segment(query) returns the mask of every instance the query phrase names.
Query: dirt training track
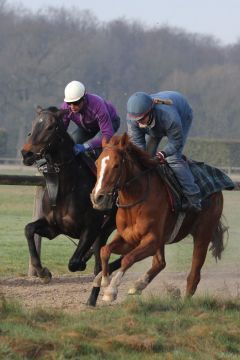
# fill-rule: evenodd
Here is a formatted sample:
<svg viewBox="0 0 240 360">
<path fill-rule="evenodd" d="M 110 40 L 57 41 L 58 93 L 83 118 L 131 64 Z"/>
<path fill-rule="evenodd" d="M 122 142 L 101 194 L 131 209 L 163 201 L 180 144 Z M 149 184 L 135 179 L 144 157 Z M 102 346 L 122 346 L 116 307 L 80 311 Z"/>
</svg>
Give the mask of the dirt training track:
<svg viewBox="0 0 240 360">
<path fill-rule="evenodd" d="M 80 311 L 86 307 L 85 304 L 90 293 L 93 277 L 80 275 L 76 276 L 69 276 L 55 276 L 50 284 L 46 285 L 42 285 L 38 278 L 17 277 L 13 278 L 1 278 L 0 283 L 0 291 L 7 299 L 11 298 L 20 302 L 24 308 L 31 309 L 38 307 L 46 309 L 56 309 L 71 313 Z M 239 269 L 235 271 L 224 271 L 203 271 L 201 280 L 195 296 L 212 295 L 218 298 L 240 298 L 240 282 Z M 184 295 L 187 273 L 183 272 L 168 272 L 165 269 L 143 292 L 141 297 L 156 296 L 164 296 L 169 295 L 178 298 Z M 128 272 L 125 276 L 121 285 L 120 284 L 118 299 L 111 304 L 119 303 L 128 297 L 127 292 L 133 281 L 137 279 L 141 274 Z M 101 300 L 102 294 L 101 292 L 97 306 L 102 306 L 106 304 Z"/>
</svg>

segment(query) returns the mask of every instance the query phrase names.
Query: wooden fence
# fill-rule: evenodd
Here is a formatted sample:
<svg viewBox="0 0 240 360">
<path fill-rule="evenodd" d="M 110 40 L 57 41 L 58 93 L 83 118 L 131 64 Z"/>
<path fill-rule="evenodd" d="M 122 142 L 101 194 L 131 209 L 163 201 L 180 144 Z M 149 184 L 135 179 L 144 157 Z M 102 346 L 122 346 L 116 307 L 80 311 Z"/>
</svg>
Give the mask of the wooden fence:
<svg viewBox="0 0 240 360">
<path fill-rule="evenodd" d="M 30 176 L 32 175 L 10 175 L 0 174 L 0 185 L 17 185 L 32 186 L 36 186 L 36 191 L 34 201 L 32 219 L 34 221 L 38 219 L 38 218 L 42 216 L 42 201 L 44 190 L 45 184 L 45 180 L 43 176 L 36 175 Z M 34 239 L 39 257 L 41 252 L 41 237 L 35 233 Z M 35 276 L 36 274 L 29 260 L 28 276 Z M 234 190 L 240 191 L 240 182 L 235 182 L 236 185 Z"/>
</svg>

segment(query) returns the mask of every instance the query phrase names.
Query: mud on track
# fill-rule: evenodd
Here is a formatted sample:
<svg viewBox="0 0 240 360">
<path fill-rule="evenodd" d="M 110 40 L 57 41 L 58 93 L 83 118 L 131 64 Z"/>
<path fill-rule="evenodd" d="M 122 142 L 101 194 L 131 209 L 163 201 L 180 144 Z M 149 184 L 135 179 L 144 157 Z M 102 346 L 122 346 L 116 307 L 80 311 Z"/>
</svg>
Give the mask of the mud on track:
<svg viewBox="0 0 240 360">
<path fill-rule="evenodd" d="M 38 307 L 49 309 L 63 310 L 64 312 L 73 313 L 86 309 L 86 302 L 91 290 L 93 277 L 80 275 L 76 276 L 64 275 L 66 276 L 54 276 L 51 283 L 46 285 L 41 284 L 39 279 L 34 277 L 30 278 L 24 277 L 0 278 L 0 292 L 8 299 L 14 299 L 20 302 L 24 308 L 31 309 Z M 218 298 L 240 298 L 240 275 L 238 271 L 220 271 L 216 272 L 210 271 L 202 272 L 202 277 L 195 296 L 205 295 L 207 294 L 216 296 Z M 183 272 L 171 272 L 163 271 L 143 292 L 141 296 L 145 298 L 152 295 L 157 296 L 164 296 L 167 294 L 177 297 L 184 294 L 186 283 L 187 273 Z M 132 283 L 142 274 L 138 273 L 127 273 L 124 278 L 119 288 L 118 299 L 110 305 L 115 304 L 120 302 L 127 298 L 127 292 Z M 98 302 L 98 306 L 110 306 L 102 301 L 102 293 L 101 291 Z"/>
</svg>

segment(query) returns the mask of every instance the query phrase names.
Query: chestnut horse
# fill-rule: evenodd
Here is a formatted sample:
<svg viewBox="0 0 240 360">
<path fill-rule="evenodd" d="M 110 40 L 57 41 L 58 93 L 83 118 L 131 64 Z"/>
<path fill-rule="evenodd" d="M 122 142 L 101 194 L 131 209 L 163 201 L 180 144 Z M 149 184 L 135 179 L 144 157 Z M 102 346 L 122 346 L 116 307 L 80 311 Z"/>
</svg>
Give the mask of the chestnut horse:
<svg viewBox="0 0 240 360">
<path fill-rule="evenodd" d="M 144 151 L 132 144 L 126 133 L 122 136 L 114 136 L 108 143 L 103 139 L 103 151 L 97 161 L 97 182 L 92 192 L 91 197 L 93 205 L 96 209 L 105 209 L 114 192 L 118 191 L 118 209 L 116 217 L 117 231 L 111 243 L 102 247 L 100 252 L 102 264 L 102 272 L 94 280 L 95 286 L 106 286 L 104 293 L 103 300 L 112 301 L 116 298 L 119 285 L 125 272 L 135 263 L 153 255 L 152 266 L 143 277 L 137 280 L 133 287 L 129 291 L 129 295 L 141 292 L 166 265 L 164 251 L 165 246 L 171 237 L 179 215 L 172 211 L 168 197 L 168 191 L 164 182 L 157 172 L 156 167 L 160 161 L 152 158 Z M 189 234 L 193 235 L 194 245 L 191 270 L 187 279 L 186 296 L 192 296 L 195 292 L 200 279 L 200 272 L 205 260 L 210 242 L 213 256 L 220 259 L 223 248 L 223 236 L 225 229 L 220 220 L 223 208 L 223 200 L 222 191 L 210 195 L 208 203 L 199 214 L 187 212 L 180 227 L 171 243 L 176 243 L 183 239 Z M 110 282 L 109 275 L 108 261 L 111 253 L 124 255 L 122 259 L 120 269 Z"/>
<path fill-rule="evenodd" d="M 68 267 L 70 271 L 85 270 L 87 261 L 91 254 L 91 247 L 93 247 L 95 258 L 95 266 L 94 273 L 98 274 L 101 269 L 100 251 L 100 247 L 105 244 L 109 236 L 115 228 L 115 215 L 116 211 L 114 209 L 109 212 L 109 216 L 104 216 L 104 213 L 93 209 L 90 198 L 90 194 L 96 182 L 96 176 L 91 170 L 86 162 L 86 155 L 76 157 L 73 152 L 74 141 L 66 131 L 63 124 L 64 111 L 53 107 L 46 109 L 38 108 L 38 113 L 27 141 L 24 145 L 22 151 L 24 165 L 31 166 L 41 159 L 44 159 L 44 165 L 42 166 L 48 189 L 45 189 L 42 201 L 43 215 L 38 219 L 26 225 L 25 232 L 29 249 L 31 263 L 36 272 L 37 276 L 45 283 L 49 282 L 52 276 L 48 268 L 42 266 L 40 257 L 36 249 L 34 238 L 34 233 L 51 240 L 60 234 L 63 234 L 79 240 L 78 245 L 73 255 L 69 261 Z M 100 288 L 94 287 L 88 301 L 88 305 L 95 305 Z M 112 271 L 120 266 L 120 260 L 115 260 L 112 266 Z"/>
</svg>

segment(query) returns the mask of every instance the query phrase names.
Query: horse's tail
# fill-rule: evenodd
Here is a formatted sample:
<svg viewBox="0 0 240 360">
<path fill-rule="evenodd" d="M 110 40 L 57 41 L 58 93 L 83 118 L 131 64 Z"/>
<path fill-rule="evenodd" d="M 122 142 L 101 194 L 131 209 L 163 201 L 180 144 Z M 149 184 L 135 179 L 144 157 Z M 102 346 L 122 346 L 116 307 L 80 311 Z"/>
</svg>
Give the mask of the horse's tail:
<svg viewBox="0 0 240 360">
<path fill-rule="evenodd" d="M 209 250 L 213 251 L 212 252 L 212 256 L 215 257 L 216 261 L 221 259 L 221 255 L 224 249 L 225 249 L 224 240 L 224 235 L 226 232 L 227 236 L 227 241 L 229 236 L 228 231 L 228 226 L 225 226 L 222 221 L 222 219 L 221 217 L 213 235 L 212 244 Z"/>
</svg>

